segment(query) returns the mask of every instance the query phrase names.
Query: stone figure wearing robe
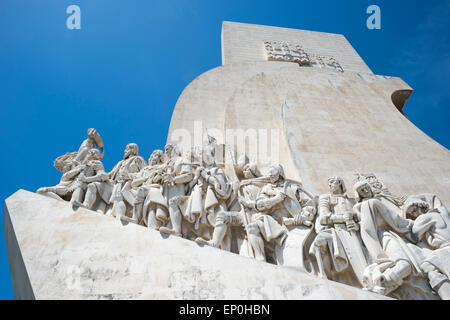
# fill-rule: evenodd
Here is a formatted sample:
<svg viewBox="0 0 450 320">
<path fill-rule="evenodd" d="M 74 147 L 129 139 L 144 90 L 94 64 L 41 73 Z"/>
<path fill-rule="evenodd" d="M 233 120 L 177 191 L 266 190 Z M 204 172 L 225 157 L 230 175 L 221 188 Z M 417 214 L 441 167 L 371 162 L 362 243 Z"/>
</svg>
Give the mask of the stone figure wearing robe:
<svg viewBox="0 0 450 320">
<path fill-rule="evenodd" d="M 186 211 L 187 191 L 190 182 L 194 176 L 191 160 L 192 159 L 184 157 L 176 150 L 176 145 L 168 144 L 165 148 L 165 152 L 168 160 L 166 172 L 161 180 L 164 187 L 164 195 L 168 201 L 169 209 L 169 216 L 171 224 L 171 228 L 163 225 L 159 230 L 164 233 L 171 234 L 182 237 L 182 221 L 183 217 L 187 219 L 192 224 L 194 219 L 192 216 L 185 216 Z"/>
<path fill-rule="evenodd" d="M 138 217 L 139 221 L 142 217 L 142 222 L 149 228 L 157 230 L 168 221 L 168 205 L 166 200 L 163 195 L 163 187 L 161 183 L 165 168 L 164 158 L 164 154 L 162 150 L 154 150 L 150 157 L 148 166 L 142 169 L 132 183 L 132 190 L 136 190 L 134 193 L 134 207 L 137 212 L 139 212 Z"/>
<path fill-rule="evenodd" d="M 131 184 L 137 173 L 147 165 L 145 160 L 139 155 L 139 149 L 136 143 L 128 143 L 125 149 L 123 160 L 117 163 L 115 167 L 108 173 L 109 178 L 113 181 L 114 185 L 110 201 L 113 205 L 113 206 L 109 213 L 119 219 L 126 219 L 127 207 L 133 208 L 134 204 L 134 198 L 131 192 Z M 135 213 L 134 211 L 132 220 L 137 223 Z"/>
<path fill-rule="evenodd" d="M 98 149 L 90 149 L 83 165 L 83 170 L 77 178 L 77 187 L 75 190 L 71 201 L 73 205 L 80 206 L 103 213 L 104 213 L 110 197 L 112 189 L 112 183 L 111 183 L 100 159 L 102 156 Z"/>
<path fill-rule="evenodd" d="M 254 201 L 243 202 L 248 223 L 247 222 L 246 229 L 249 242 L 256 260 L 266 261 L 267 257 L 265 251 L 266 243 L 272 246 L 281 246 L 287 235 L 287 229 L 282 226 L 282 219 L 290 216 L 284 204 L 286 197 L 286 184 L 284 171 L 281 165 L 270 167 L 267 176 L 262 177 L 246 181 L 243 181 L 243 185 L 248 184 L 261 187 Z M 249 196 L 254 197 L 257 190 L 253 187 L 246 190 Z"/>
<path fill-rule="evenodd" d="M 82 165 L 88 157 L 90 150 L 98 148 L 102 149 L 102 153 L 99 157 L 99 161 L 103 157 L 104 145 L 103 141 L 97 131 L 93 128 L 89 128 L 87 131 L 87 139 L 82 142 L 77 152 L 66 153 L 55 160 L 54 165 L 59 171 L 63 172 L 63 176 L 57 186 L 51 187 L 44 187 L 37 190 L 37 193 L 49 196 L 58 200 L 63 200 L 70 201 L 75 188 L 75 178 L 86 168 Z"/>
<path fill-rule="evenodd" d="M 365 288 L 384 295 L 388 295 L 399 287 L 412 276 L 423 277 L 419 265 L 420 259 L 412 242 L 411 232 L 413 221 L 409 219 L 404 218 L 395 211 L 390 209 L 379 197 L 374 194 L 370 185 L 366 182 L 359 181 L 355 184 L 354 188 L 358 202 L 355 206 L 355 210 L 360 220 L 360 226 L 361 238 L 368 253 L 369 263 L 364 272 L 363 282 Z"/>
<path fill-rule="evenodd" d="M 193 232 L 197 237 L 201 237 L 207 240 L 211 240 L 211 231 L 215 224 L 217 214 L 238 208 L 237 196 L 233 191 L 233 184 L 222 168 L 215 166 L 207 168 L 201 166 L 197 168 L 193 181 L 191 183 L 196 181 L 195 185 L 192 189 L 188 210 L 190 214 L 195 216 L 195 220 L 193 224 Z"/>
<path fill-rule="evenodd" d="M 362 244 L 357 232 L 359 228 L 353 209 L 354 201 L 346 195 L 346 188 L 343 179 L 337 176 L 333 176 L 328 179 L 328 185 L 330 190 L 330 194 L 323 194 L 319 196 L 318 214 L 315 225 L 317 235 L 310 249 L 310 255 L 317 261 L 317 272 L 320 277 L 334 280 L 338 280 L 351 285 L 362 286 L 362 273 L 367 263 Z"/>
<path fill-rule="evenodd" d="M 357 177 L 358 182 L 367 182 L 369 185 L 374 196 L 382 202 L 386 206 L 392 211 L 396 212 L 397 214 L 401 215 L 401 211 L 400 208 L 403 204 L 405 200 L 405 197 L 396 195 L 389 191 L 387 187 L 374 173 L 360 174 L 358 172 Z"/>
<path fill-rule="evenodd" d="M 420 267 L 427 277 L 431 288 L 443 299 L 450 300 L 450 214 L 446 207 L 436 195 L 432 194 L 421 194 L 411 196 L 407 199 L 403 208 L 404 216 L 415 220 L 412 229 L 412 234 L 419 243 L 417 245 L 424 249 L 422 252 L 424 257 L 421 262 Z"/>
<path fill-rule="evenodd" d="M 223 243 L 225 237 L 230 227 L 244 226 L 244 206 L 241 210 L 241 205 L 245 206 L 246 203 L 250 208 L 245 208 L 246 210 L 250 210 L 254 209 L 254 204 L 260 188 L 250 184 L 243 187 L 243 196 L 239 195 L 238 202 L 237 204 L 231 204 L 228 209 L 220 210 L 215 214 L 214 228 L 213 235 L 211 240 L 207 240 L 201 237 L 197 237 L 195 241 L 200 244 L 204 244 L 218 248 L 223 247 L 229 250 L 229 246 Z M 260 174 L 255 164 L 246 164 L 243 169 L 243 174 L 245 179 L 254 179 L 260 176 Z M 250 188 L 255 192 L 249 192 Z"/>
<path fill-rule="evenodd" d="M 85 166 L 77 163 L 73 161 L 76 153 L 66 153 L 66 154 L 57 158 L 54 163 L 55 168 L 56 168 L 63 173 L 59 183 L 55 186 L 49 187 L 43 187 L 39 188 L 36 192 L 40 194 L 48 196 L 58 200 L 70 201 L 72 197 L 74 191 L 76 187 L 76 179 L 79 174 L 84 170 Z"/>
</svg>

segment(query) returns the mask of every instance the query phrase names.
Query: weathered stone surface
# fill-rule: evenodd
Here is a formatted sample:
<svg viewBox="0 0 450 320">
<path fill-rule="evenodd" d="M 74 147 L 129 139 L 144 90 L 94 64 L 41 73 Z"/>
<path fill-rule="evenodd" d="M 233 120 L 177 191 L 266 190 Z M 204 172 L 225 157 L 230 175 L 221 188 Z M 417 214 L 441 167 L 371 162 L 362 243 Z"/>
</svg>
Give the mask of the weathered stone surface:
<svg viewBox="0 0 450 320">
<path fill-rule="evenodd" d="M 387 299 L 382 296 L 331 281 L 320 279 L 291 268 L 276 266 L 210 247 L 199 247 L 195 242 L 175 237 L 168 238 L 153 230 L 131 223 L 125 225 L 110 217 L 81 208 L 74 211 L 69 203 L 53 199 L 23 190 L 19 190 L 5 201 L 5 234 L 12 273 L 15 297 L 21 299 L 227 299 Z"/>
<path fill-rule="evenodd" d="M 264 53 L 264 41 L 276 41 L 288 42 L 291 44 L 299 44 L 310 54 L 332 57 L 337 59 L 345 71 L 351 72 L 372 73 L 368 67 L 344 36 L 340 34 L 327 33 L 269 26 L 224 21 L 222 25 L 222 64 L 225 65 L 242 62 L 255 62 L 267 60 Z"/>
</svg>

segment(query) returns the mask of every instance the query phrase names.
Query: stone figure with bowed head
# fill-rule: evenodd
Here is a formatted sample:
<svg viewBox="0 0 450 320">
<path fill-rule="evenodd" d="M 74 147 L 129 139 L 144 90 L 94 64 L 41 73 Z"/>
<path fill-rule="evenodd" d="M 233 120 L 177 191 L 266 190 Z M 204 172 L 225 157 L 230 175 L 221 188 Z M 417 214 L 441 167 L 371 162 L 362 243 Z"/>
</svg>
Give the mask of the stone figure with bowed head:
<svg viewBox="0 0 450 320">
<path fill-rule="evenodd" d="M 136 176 L 147 164 L 145 160 L 139 155 L 139 149 L 137 144 L 133 143 L 128 143 L 124 152 L 123 160 L 117 163 L 115 167 L 108 174 L 109 177 L 115 185 L 114 186 L 109 203 L 113 203 L 113 207 L 107 212 L 110 214 L 121 220 L 131 220 L 126 217 L 127 211 L 132 210 L 134 203 L 134 198 L 131 192 L 131 183 Z M 136 222 L 134 219 L 132 222 Z"/>
<path fill-rule="evenodd" d="M 79 166 L 83 169 L 78 176 L 76 180 L 77 182 L 77 186 L 72 196 L 71 203 L 75 206 L 80 206 L 103 213 L 105 212 L 106 206 L 108 204 L 112 189 L 112 185 L 101 161 L 100 160 L 103 156 L 98 149 L 90 149 L 83 164 Z"/>
<path fill-rule="evenodd" d="M 73 161 L 76 155 L 75 151 L 74 153 L 67 153 L 57 158 L 54 162 L 54 167 L 63 173 L 59 183 L 55 186 L 49 187 L 43 187 L 38 189 L 37 193 L 51 197 L 55 199 L 60 200 L 70 201 L 72 197 L 74 191 L 76 187 L 76 179 L 79 174 L 84 170 L 84 166 L 77 163 L 78 162 Z"/>
<path fill-rule="evenodd" d="M 207 240 L 201 237 L 197 237 L 195 240 L 198 244 L 202 244 L 212 246 L 218 248 L 220 247 L 226 249 L 230 249 L 224 242 L 225 237 L 231 227 L 245 226 L 244 219 L 244 212 L 241 208 L 241 206 L 230 205 L 230 210 L 219 210 L 215 216 L 213 236 L 211 240 Z M 239 195 L 239 202 L 242 206 L 242 209 L 248 210 L 255 210 L 254 205 L 260 188 L 250 183 L 244 186 L 243 187 L 243 195 Z M 248 181 L 260 177 L 261 175 L 255 164 L 251 163 L 244 164 L 243 173 L 244 178 Z M 252 216 L 253 212 L 248 215 Z"/>
<path fill-rule="evenodd" d="M 364 288 L 380 294 L 387 295 L 399 288 L 404 282 L 408 282 L 413 287 L 415 282 L 420 284 L 420 280 L 412 281 L 411 277 L 424 278 L 419 267 L 420 257 L 417 253 L 418 252 L 412 243 L 412 237 L 411 232 L 413 221 L 405 218 L 400 215 L 395 211 L 389 208 L 379 197 L 375 195 L 369 183 L 362 181 L 358 181 L 354 186 L 357 203 L 354 208 L 360 221 L 360 228 L 361 238 L 367 251 L 369 260 L 369 264 L 364 271 L 363 280 Z M 418 286 L 417 291 L 423 290 L 422 286 Z"/>
<path fill-rule="evenodd" d="M 168 207 L 167 200 L 163 197 L 162 179 L 165 168 L 165 162 L 164 152 L 161 150 L 154 150 L 149 159 L 149 165 L 141 170 L 133 181 L 132 184 L 132 188 L 137 190 L 136 192 L 134 208 L 139 214 L 139 220 L 142 216 L 142 222 L 149 228 L 157 230 L 168 221 Z"/>
<path fill-rule="evenodd" d="M 186 200 L 188 199 L 186 192 L 190 181 L 194 178 L 194 174 L 192 171 L 192 165 L 190 159 L 183 157 L 177 149 L 176 145 L 168 144 L 165 148 L 165 153 L 167 158 L 166 171 L 162 178 L 162 183 L 164 187 L 164 195 L 168 202 L 171 227 L 165 226 L 160 227 L 159 231 L 163 233 L 170 234 L 181 237 L 182 235 L 182 220 L 185 213 Z"/>
<path fill-rule="evenodd" d="M 84 161 L 88 154 L 89 150 L 93 149 L 98 148 L 102 151 L 102 156 L 103 158 L 104 150 L 104 143 L 98 132 L 93 128 L 89 128 L 87 131 L 87 139 L 83 141 L 80 147 L 74 160 L 79 163 L 81 163 Z"/>
<path fill-rule="evenodd" d="M 405 196 L 398 196 L 393 194 L 389 190 L 381 180 L 373 173 L 369 173 L 363 174 L 357 173 L 357 181 L 364 182 L 368 183 L 374 196 L 378 199 L 391 210 L 395 212 L 401 216 L 401 212 L 400 208 L 403 204 L 405 200 Z"/>
<path fill-rule="evenodd" d="M 421 262 L 420 267 L 427 277 L 431 288 L 443 299 L 450 300 L 450 214 L 446 207 L 436 195 L 430 194 L 420 194 L 408 197 L 402 209 L 405 217 L 413 219 L 414 223 L 412 229 L 412 234 L 419 243 L 418 244 L 423 250 L 424 259 Z"/>
<path fill-rule="evenodd" d="M 317 272 L 320 277 L 335 280 L 356 286 L 362 287 L 362 274 L 367 264 L 362 245 L 357 232 L 359 228 L 353 212 L 354 200 L 347 196 L 344 180 L 338 176 L 333 176 L 328 179 L 329 194 L 323 194 L 319 196 L 318 214 L 315 224 L 315 229 L 317 234 L 310 248 L 310 254 L 317 264 Z"/>
</svg>

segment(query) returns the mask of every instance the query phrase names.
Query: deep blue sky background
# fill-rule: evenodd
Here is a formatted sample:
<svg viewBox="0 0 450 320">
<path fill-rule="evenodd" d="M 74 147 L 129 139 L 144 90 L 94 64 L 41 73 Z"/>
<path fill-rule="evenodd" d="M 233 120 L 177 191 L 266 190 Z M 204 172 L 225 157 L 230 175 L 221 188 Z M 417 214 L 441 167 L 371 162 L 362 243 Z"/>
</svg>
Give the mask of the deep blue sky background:
<svg viewBox="0 0 450 320">
<path fill-rule="evenodd" d="M 404 112 L 414 124 L 445 147 L 450 148 L 450 133 L 448 127 L 450 116 L 450 1 L 363 0 L 347 1 L 303 1 L 299 0 L 287 1 L 231 1 L 165 0 L 161 1 L 65 0 L 44 1 L 2 0 L 0 4 L 0 88 L 1 124 L 0 131 L 2 180 L 0 194 L 2 201 L 20 188 L 33 191 L 42 186 L 56 185 L 61 175 L 52 165 L 54 158 L 68 151 L 76 151 L 90 126 L 97 128 L 106 144 L 105 168 L 109 171 L 122 157 L 127 142 L 138 142 L 142 156 L 147 159 L 152 150 L 164 146 L 173 108 L 183 89 L 200 74 L 221 64 L 220 31 L 224 20 L 344 34 L 375 74 L 399 76 L 415 90 L 404 108 Z M 3 234 L 0 238 L 0 299 L 12 299 L 13 295 Z M 66 7 L 75 3 L 81 7 L 82 30 L 67 30 L 66 25 Z M 366 7 L 375 3 L 381 7 L 381 30 L 367 30 L 366 25 Z M 3 212 L 0 225 L 3 231 Z"/>
</svg>

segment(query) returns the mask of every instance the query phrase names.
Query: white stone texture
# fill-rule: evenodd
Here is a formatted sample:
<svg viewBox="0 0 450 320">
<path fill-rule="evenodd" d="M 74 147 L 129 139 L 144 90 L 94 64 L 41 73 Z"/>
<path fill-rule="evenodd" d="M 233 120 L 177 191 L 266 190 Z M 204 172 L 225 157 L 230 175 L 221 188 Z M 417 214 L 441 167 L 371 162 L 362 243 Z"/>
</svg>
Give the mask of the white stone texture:
<svg viewBox="0 0 450 320">
<path fill-rule="evenodd" d="M 172 136 L 175 130 L 184 129 L 194 136 L 194 121 L 202 121 L 203 128 L 217 128 L 225 135 L 226 129 L 268 129 L 279 129 L 279 159 L 274 159 L 272 164 L 281 163 L 288 177 L 302 180 L 311 192 L 318 194 L 327 193 L 327 177 L 339 174 L 350 186 L 355 180 L 355 172 L 374 172 L 394 194 L 403 195 L 422 193 L 434 193 L 446 204 L 450 203 L 450 152 L 425 134 L 413 124 L 399 111 L 413 90 L 399 78 L 347 72 L 339 72 L 322 69 L 300 67 L 293 62 L 266 62 L 230 63 L 202 74 L 187 86 L 178 100 L 173 113 L 168 136 L 168 142 L 176 142 Z M 229 160 L 226 173 L 233 175 Z M 398 107 L 394 105 L 392 97 L 401 96 L 396 102 Z M 258 161 L 260 168 L 265 167 Z"/>
<path fill-rule="evenodd" d="M 321 32 L 266 26 L 224 21 L 222 25 L 222 65 L 227 65 L 238 62 L 255 62 L 267 60 L 264 48 L 264 41 L 268 41 L 287 42 L 293 44 L 299 44 L 310 55 L 331 57 L 336 59 L 346 72 L 372 73 L 372 72 L 344 36 L 340 34 L 327 33 Z"/>
</svg>

